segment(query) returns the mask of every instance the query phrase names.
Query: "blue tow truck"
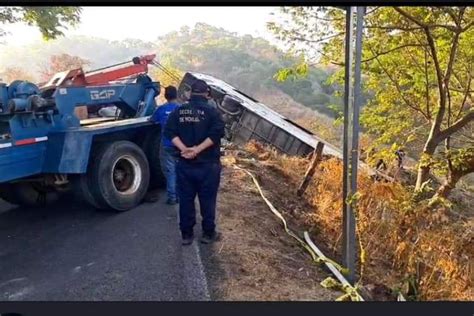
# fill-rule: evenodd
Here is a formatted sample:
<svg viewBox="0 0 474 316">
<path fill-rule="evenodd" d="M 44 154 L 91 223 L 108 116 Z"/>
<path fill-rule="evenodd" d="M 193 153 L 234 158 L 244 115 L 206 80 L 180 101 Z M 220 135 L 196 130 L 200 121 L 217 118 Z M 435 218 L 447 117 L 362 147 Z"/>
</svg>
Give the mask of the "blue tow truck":
<svg viewBox="0 0 474 316">
<path fill-rule="evenodd" d="M 86 73 L 80 68 L 56 74 L 50 81 L 41 87 L 28 81 L 17 80 L 8 84 L 0 83 L 0 197 L 12 204 L 31 206 L 44 206 L 57 200 L 67 192 L 72 192 L 98 209 L 108 209 L 118 211 L 126 211 L 138 205 L 149 190 L 162 186 L 165 181 L 159 167 L 160 127 L 147 120 L 156 107 L 155 98 L 160 94 L 160 83 L 154 81 L 147 75 L 148 65 L 154 63 L 155 54 L 133 58 L 131 62 L 119 64 Z M 78 117 L 77 109 L 111 106 L 117 109 L 115 117 Z"/>
</svg>

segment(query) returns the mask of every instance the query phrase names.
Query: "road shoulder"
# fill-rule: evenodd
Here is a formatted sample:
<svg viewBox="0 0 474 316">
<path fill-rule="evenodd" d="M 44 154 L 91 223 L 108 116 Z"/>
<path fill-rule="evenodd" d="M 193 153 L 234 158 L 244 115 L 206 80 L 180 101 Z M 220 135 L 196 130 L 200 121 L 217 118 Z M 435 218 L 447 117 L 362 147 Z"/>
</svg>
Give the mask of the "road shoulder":
<svg viewBox="0 0 474 316">
<path fill-rule="evenodd" d="M 298 245 L 295 241 L 285 233 L 279 221 L 271 213 L 254 188 L 250 179 L 226 165 L 223 170 L 221 187 L 218 200 L 218 208 L 217 221 L 219 229 L 222 233 L 222 239 L 212 245 L 200 245 L 201 251 L 212 300 L 241 301 L 290 301 L 294 300 L 311 301 L 332 301 L 341 294 L 324 288 L 319 284 L 328 275 L 313 263 L 310 258 Z"/>
</svg>

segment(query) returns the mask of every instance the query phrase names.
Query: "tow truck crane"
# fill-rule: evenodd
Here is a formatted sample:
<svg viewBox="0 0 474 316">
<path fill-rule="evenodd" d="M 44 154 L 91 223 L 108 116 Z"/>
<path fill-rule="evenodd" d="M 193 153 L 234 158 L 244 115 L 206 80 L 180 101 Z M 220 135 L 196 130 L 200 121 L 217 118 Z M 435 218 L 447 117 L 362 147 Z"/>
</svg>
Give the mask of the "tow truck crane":
<svg viewBox="0 0 474 316">
<path fill-rule="evenodd" d="M 96 208 L 123 211 L 131 209 L 140 203 L 149 189 L 163 185 L 164 179 L 159 167 L 160 127 L 147 120 L 156 107 L 155 97 L 160 94 L 160 83 L 154 81 L 147 75 L 148 65 L 155 63 L 155 54 L 133 58 L 131 62 L 118 64 L 86 73 L 80 68 L 59 73 L 53 76 L 50 81 L 41 87 L 28 81 L 16 80 L 8 85 L 0 83 L 0 197 L 14 205 L 43 206 L 58 199 L 64 191 L 71 190 Z M 106 118 L 79 119 L 75 111 L 77 107 L 106 106 L 115 105 L 120 111 L 118 117 Z"/>
</svg>

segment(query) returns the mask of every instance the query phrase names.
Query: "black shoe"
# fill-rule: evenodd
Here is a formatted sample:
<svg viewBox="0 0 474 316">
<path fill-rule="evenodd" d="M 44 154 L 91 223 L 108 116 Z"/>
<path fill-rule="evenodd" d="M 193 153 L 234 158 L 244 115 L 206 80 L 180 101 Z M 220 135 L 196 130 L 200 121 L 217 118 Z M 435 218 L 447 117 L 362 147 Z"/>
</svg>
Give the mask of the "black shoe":
<svg viewBox="0 0 474 316">
<path fill-rule="evenodd" d="M 213 242 L 219 241 L 220 239 L 220 233 L 215 232 L 213 233 L 203 233 L 203 234 L 200 240 L 202 244 L 209 244 Z"/>
<path fill-rule="evenodd" d="M 193 235 L 183 235 L 182 238 L 182 245 L 191 245 L 193 243 L 194 237 Z"/>
<path fill-rule="evenodd" d="M 168 198 L 166 202 L 166 204 L 170 205 L 174 205 L 178 204 L 178 200 L 176 199 L 170 199 Z"/>
</svg>

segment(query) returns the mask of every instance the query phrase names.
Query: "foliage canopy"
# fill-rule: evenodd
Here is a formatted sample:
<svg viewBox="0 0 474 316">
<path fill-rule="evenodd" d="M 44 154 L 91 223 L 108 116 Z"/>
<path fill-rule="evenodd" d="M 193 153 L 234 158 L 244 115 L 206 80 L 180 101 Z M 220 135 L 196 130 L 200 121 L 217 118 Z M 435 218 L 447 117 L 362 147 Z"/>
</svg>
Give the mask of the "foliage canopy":
<svg viewBox="0 0 474 316">
<path fill-rule="evenodd" d="M 412 155 L 420 159 L 416 187 L 417 191 L 428 178 L 430 171 L 452 174 L 454 170 L 452 162 L 459 153 L 467 164 L 465 151 L 473 146 L 472 122 L 474 118 L 474 111 L 472 106 L 474 50 L 472 44 L 474 37 L 474 8 L 467 7 L 369 7 L 366 14 L 363 47 L 363 61 L 364 89 L 373 93 L 362 114 L 361 120 L 367 132 L 375 137 L 373 147 L 383 154 L 385 147 L 392 152 L 393 148 L 408 147 Z M 316 61 L 328 64 L 343 65 L 344 51 L 343 47 L 345 22 L 343 10 L 311 7 L 283 8 L 282 13 L 289 18 L 287 22 L 268 24 L 269 28 L 282 40 L 291 43 L 295 51 L 311 51 L 303 63 L 310 64 Z M 341 82 L 343 68 L 334 75 L 334 80 Z M 466 167 L 462 170 L 471 170 Z"/>
<path fill-rule="evenodd" d="M 38 27 L 44 39 L 48 40 L 56 38 L 63 35 L 63 30 L 70 26 L 74 26 L 79 23 L 80 19 L 81 8 L 72 6 L 62 7 L 58 6 L 50 7 L 37 7 L 23 6 L 21 7 L 0 7 L 0 24 L 14 23 L 19 22 L 24 22 L 30 25 Z M 0 36 L 6 34 L 0 30 Z"/>
</svg>

